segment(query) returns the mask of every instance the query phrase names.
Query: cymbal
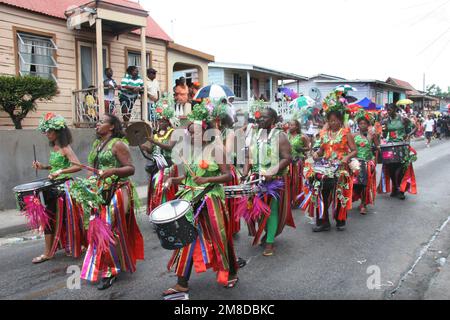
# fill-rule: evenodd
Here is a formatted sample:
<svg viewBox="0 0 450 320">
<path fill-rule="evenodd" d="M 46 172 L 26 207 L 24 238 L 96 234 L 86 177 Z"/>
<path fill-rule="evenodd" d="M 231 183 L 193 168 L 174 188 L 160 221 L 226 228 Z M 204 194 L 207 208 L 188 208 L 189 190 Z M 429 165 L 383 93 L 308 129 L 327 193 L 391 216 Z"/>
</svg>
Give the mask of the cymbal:
<svg viewBox="0 0 450 320">
<path fill-rule="evenodd" d="M 128 141 L 130 146 L 139 146 L 147 142 L 149 137 L 151 136 L 152 130 L 150 126 L 150 125 L 145 122 L 141 121 L 142 122 L 137 122 L 130 125 L 126 128 L 126 138 Z"/>
</svg>

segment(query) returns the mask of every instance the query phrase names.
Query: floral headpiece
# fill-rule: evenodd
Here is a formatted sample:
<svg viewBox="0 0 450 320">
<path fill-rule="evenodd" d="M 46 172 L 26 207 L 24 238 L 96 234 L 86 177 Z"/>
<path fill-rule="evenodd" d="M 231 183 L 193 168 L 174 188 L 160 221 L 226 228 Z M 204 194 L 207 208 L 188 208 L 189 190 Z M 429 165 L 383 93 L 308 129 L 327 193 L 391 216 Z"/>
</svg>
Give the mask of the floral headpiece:
<svg viewBox="0 0 450 320">
<path fill-rule="evenodd" d="M 195 105 L 192 110 L 191 114 L 188 115 L 188 119 L 194 123 L 201 124 L 203 128 L 206 128 L 206 123 L 211 120 L 211 115 L 213 108 L 212 106 L 207 104 L 208 102 L 204 100 L 199 104 Z"/>
<path fill-rule="evenodd" d="M 180 125 L 180 121 L 177 116 L 176 118 L 174 106 L 175 104 L 174 100 L 172 96 L 166 93 L 164 93 L 162 98 L 157 101 L 155 110 L 156 114 L 156 120 L 159 120 L 164 119 L 169 121 L 172 127 L 177 127 Z"/>
<path fill-rule="evenodd" d="M 370 125 L 371 124 L 373 123 L 373 119 L 372 115 L 364 110 L 360 110 L 356 113 L 355 118 L 357 122 L 358 122 L 363 119 L 367 121 Z"/>
<path fill-rule="evenodd" d="M 323 104 L 323 108 L 326 112 L 327 114 L 331 112 L 338 112 L 342 114 L 343 115 L 347 112 L 347 108 L 345 107 L 349 104 L 343 95 L 343 91 L 335 90 L 335 91 L 329 94 L 324 100 Z"/>
<path fill-rule="evenodd" d="M 67 124 L 65 118 L 59 115 L 56 115 L 52 113 L 46 113 L 41 119 L 39 123 L 38 129 L 42 132 L 47 132 L 51 130 L 53 130 L 57 131 L 67 127 Z"/>
<path fill-rule="evenodd" d="M 250 107 L 249 112 L 250 110 L 250 114 L 252 114 L 255 119 L 259 119 L 261 116 L 261 112 L 266 109 L 269 108 L 264 100 L 255 100 Z"/>
</svg>

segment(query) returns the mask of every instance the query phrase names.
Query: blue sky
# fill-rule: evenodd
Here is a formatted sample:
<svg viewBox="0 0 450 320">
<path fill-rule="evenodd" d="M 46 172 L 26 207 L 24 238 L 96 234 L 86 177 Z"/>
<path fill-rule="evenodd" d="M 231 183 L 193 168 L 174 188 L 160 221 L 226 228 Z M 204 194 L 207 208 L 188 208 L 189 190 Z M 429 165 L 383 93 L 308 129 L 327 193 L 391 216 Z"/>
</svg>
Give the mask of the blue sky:
<svg viewBox="0 0 450 320">
<path fill-rule="evenodd" d="M 385 80 L 390 76 L 408 81 L 418 89 L 422 89 L 424 72 L 427 84 L 435 83 L 444 88 L 450 87 L 450 0 L 325 0 L 305 1 L 285 0 L 281 1 L 265 0 L 198 0 L 182 1 L 140 0 L 141 4 L 149 11 L 152 16 L 176 42 L 214 55 L 219 62 L 249 63 L 296 73 L 307 76 L 319 73 L 327 73 L 353 79 L 372 79 Z"/>
</svg>

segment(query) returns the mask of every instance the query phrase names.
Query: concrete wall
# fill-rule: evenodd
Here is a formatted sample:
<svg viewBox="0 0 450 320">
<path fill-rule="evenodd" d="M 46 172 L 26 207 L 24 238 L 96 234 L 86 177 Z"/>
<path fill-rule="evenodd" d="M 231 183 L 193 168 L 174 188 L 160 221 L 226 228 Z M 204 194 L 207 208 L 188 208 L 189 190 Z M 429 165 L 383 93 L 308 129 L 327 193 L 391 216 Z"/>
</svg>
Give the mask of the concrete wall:
<svg viewBox="0 0 450 320">
<path fill-rule="evenodd" d="M 33 159 L 33 143 L 36 147 L 38 161 L 47 164 L 50 150 L 46 137 L 35 130 L 24 129 L 26 130 L 0 130 L 0 210 L 11 209 L 16 208 L 15 197 L 12 190 L 15 186 L 35 180 L 47 177 L 48 171 L 38 171 L 39 176 L 36 179 L 35 170 L 31 167 Z M 95 138 L 95 133 L 93 129 L 72 129 L 74 143 L 72 146 L 79 159 L 83 164 L 87 164 L 87 157 L 92 143 Z M 132 179 L 138 186 L 147 184 L 147 174 L 145 170 L 146 161 L 142 156 L 138 148 L 131 148 L 132 157 L 136 168 L 136 172 Z M 78 176 L 86 175 L 85 171 L 78 174 Z"/>
</svg>

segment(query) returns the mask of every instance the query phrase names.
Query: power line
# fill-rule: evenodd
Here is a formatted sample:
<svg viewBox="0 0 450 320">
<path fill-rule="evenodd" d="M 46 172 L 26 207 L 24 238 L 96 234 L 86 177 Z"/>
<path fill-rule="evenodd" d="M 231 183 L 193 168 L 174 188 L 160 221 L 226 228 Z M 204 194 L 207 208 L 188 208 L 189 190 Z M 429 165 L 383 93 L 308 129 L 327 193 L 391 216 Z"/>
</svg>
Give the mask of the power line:
<svg viewBox="0 0 450 320">
<path fill-rule="evenodd" d="M 414 26 L 424 20 L 430 16 L 435 12 L 445 6 L 450 3 L 450 0 L 448 0 L 429 12 L 424 16 L 421 18 L 416 22 L 410 25 L 413 26 Z"/>
<path fill-rule="evenodd" d="M 450 38 L 445 45 L 444 45 L 442 49 L 439 53 L 434 59 L 431 63 L 428 68 L 431 68 L 434 64 L 444 52 L 447 47 L 450 43 Z"/>
<path fill-rule="evenodd" d="M 433 45 L 443 37 L 450 31 L 450 26 L 449 28 L 434 40 L 421 51 L 418 55 L 418 56 L 422 54 L 426 51 Z"/>
</svg>

